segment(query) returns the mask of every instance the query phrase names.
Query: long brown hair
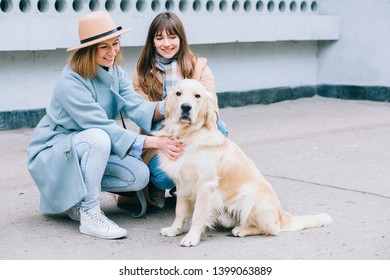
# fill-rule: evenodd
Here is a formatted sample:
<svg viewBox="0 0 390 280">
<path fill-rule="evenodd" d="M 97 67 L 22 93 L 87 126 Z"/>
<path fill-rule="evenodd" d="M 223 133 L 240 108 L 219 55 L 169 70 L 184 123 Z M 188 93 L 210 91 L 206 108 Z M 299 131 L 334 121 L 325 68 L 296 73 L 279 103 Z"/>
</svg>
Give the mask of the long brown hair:
<svg viewBox="0 0 390 280">
<path fill-rule="evenodd" d="M 68 62 L 73 71 L 74 71 L 84 78 L 96 78 L 98 69 L 98 65 L 95 58 L 97 50 L 99 43 L 83 48 L 79 49 L 70 55 Z M 114 65 L 118 64 L 122 61 L 122 57 L 121 48 L 120 48 L 115 58 Z"/>
<path fill-rule="evenodd" d="M 171 12 L 162 12 L 155 17 L 151 24 L 147 35 L 147 39 L 137 63 L 137 68 L 138 76 L 141 88 L 144 93 L 150 96 L 151 100 L 157 101 L 161 100 L 162 90 L 163 85 L 158 79 L 156 75 L 157 71 L 155 59 L 155 54 L 154 39 L 156 35 L 161 33 L 165 30 L 168 35 L 175 35 L 179 37 L 180 41 L 180 48 L 177 55 L 177 61 L 179 69 L 180 69 L 182 78 L 192 78 L 197 57 L 189 48 L 184 27 L 181 21 L 177 15 Z"/>
</svg>

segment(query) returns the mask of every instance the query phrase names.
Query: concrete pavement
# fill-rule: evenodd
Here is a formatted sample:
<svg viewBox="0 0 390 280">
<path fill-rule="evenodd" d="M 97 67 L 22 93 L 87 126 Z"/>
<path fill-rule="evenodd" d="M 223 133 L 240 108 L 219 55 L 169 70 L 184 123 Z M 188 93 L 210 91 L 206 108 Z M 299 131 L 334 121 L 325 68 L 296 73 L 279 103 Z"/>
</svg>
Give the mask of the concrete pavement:
<svg viewBox="0 0 390 280">
<path fill-rule="evenodd" d="M 221 109 L 221 117 L 228 124 L 230 136 L 255 162 L 264 175 L 273 185 L 285 210 L 295 214 L 326 212 L 335 220 L 330 227 L 283 233 L 276 237 L 256 236 L 241 238 L 233 238 L 228 230 L 208 230 L 199 246 L 192 248 L 183 248 L 178 245 L 181 237 L 166 237 L 159 234 L 161 228 L 170 225 L 174 217 L 174 201 L 169 197 L 166 209 L 148 212 L 144 218 L 133 219 L 130 211 L 118 208 L 111 194 L 102 193 L 102 208 L 107 216 L 129 231 L 127 238 L 116 240 L 105 240 L 81 234 L 78 229 L 79 224 L 62 215 L 43 215 L 38 211 L 39 193 L 26 168 L 26 149 L 32 133 L 32 129 L 0 131 L 0 181 L 1 203 L 0 260 L 39 260 L 43 259 L 62 260 L 107 260 L 156 260 L 160 259 L 201 260 L 259 260 L 390 260 L 390 103 L 332 99 L 317 97 L 287 101 L 266 105 L 256 105 Z"/>
</svg>

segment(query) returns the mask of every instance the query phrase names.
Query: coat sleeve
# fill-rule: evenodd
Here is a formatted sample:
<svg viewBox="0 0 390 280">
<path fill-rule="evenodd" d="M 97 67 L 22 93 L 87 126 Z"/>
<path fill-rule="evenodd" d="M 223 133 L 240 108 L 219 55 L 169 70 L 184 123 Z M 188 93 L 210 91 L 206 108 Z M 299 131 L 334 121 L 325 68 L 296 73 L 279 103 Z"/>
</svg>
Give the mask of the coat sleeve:
<svg viewBox="0 0 390 280">
<path fill-rule="evenodd" d="M 148 132 L 152 131 L 151 130 L 153 119 L 156 109 L 158 106 L 158 102 L 152 102 L 147 100 L 142 96 L 135 91 L 132 83 L 128 77 L 126 72 L 120 68 L 118 68 L 118 72 L 119 90 L 121 97 L 126 101 L 122 109 L 131 120 L 135 122 L 138 126 Z"/>
</svg>

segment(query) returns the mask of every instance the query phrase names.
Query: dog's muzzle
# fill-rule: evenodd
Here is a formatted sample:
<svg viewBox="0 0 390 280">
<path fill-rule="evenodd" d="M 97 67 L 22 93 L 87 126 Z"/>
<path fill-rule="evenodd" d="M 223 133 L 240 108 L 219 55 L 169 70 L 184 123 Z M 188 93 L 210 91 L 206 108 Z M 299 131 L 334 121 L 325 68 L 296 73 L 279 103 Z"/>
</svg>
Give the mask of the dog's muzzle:
<svg viewBox="0 0 390 280">
<path fill-rule="evenodd" d="M 188 103 L 184 103 L 180 106 L 181 110 L 181 115 L 180 120 L 191 121 L 190 112 L 192 108 L 192 106 Z"/>
</svg>

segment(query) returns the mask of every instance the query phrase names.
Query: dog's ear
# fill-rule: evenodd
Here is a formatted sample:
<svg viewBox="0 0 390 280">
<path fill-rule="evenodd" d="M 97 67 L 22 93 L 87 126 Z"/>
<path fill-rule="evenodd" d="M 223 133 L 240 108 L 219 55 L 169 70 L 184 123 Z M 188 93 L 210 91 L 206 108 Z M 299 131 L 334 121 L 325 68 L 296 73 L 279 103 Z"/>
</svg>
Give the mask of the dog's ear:
<svg viewBox="0 0 390 280">
<path fill-rule="evenodd" d="M 214 129 L 217 125 L 217 101 L 215 100 L 215 96 L 210 92 L 206 90 L 205 89 L 206 103 L 207 110 L 206 113 L 206 127 L 210 129 Z"/>
<path fill-rule="evenodd" d="M 171 90 L 172 91 L 168 92 L 164 102 L 165 119 L 166 118 L 170 118 L 172 114 L 172 99 L 173 91 Z"/>
</svg>

